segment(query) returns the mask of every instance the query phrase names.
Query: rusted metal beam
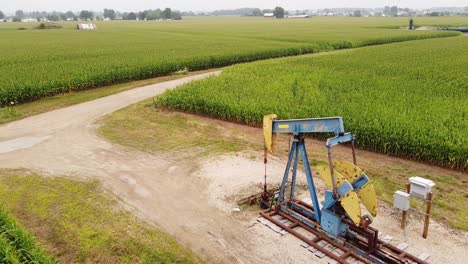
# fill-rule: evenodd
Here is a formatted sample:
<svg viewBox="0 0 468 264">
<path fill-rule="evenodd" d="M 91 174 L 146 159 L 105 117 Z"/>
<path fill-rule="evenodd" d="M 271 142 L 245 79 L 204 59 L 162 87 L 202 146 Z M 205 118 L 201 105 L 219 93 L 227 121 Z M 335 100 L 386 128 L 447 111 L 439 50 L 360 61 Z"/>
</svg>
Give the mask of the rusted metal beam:
<svg viewBox="0 0 468 264">
<path fill-rule="evenodd" d="M 262 216 L 303 241 L 339 263 L 348 263 L 347 259 L 351 257 L 364 263 L 392 263 L 396 264 L 411 263 L 426 264 L 428 263 L 409 253 L 383 241 L 378 238 L 378 230 L 371 227 L 364 228 L 356 226 L 350 221 L 345 221 L 350 227 L 351 237 L 341 237 L 334 239 L 326 235 L 319 224 L 306 214 L 314 214 L 313 207 L 303 201 L 293 200 L 279 205 L 273 210 L 265 211 L 260 213 Z M 340 256 L 318 244 L 322 240 L 343 252 Z M 298 226 L 315 236 L 313 239 L 309 239 L 295 230 Z M 293 223 L 289 226 L 272 217 L 277 214 Z M 297 219 L 297 217 L 302 218 L 304 220 Z"/>
<path fill-rule="evenodd" d="M 431 212 L 432 206 L 432 200 L 433 196 L 431 191 L 428 195 L 426 200 L 427 206 L 425 218 L 423 233 L 423 238 L 426 239 L 427 239 L 428 233 L 429 224 Z"/>
<path fill-rule="evenodd" d="M 323 233 L 319 232 L 300 222 L 296 219 L 280 211 L 273 211 L 269 212 L 261 212 L 260 214 L 265 218 L 274 223 L 283 229 L 287 231 L 303 241 L 309 245 L 315 248 L 329 257 L 340 263 L 344 264 L 348 263 L 347 258 L 352 257 L 361 261 L 365 263 L 372 263 L 368 261 L 368 260 L 349 249 L 339 244 L 335 241 L 331 239 Z M 314 239 L 309 239 L 292 228 L 282 223 L 273 217 L 275 215 L 279 215 L 284 218 L 285 218 L 309 232 L 316 236 Z M 322 240 L 328 243 L 344 252 L 343 254 L 339 256 L 328 250 L 324 247 L 321 246 L 317 243 Z"/>
</svg>

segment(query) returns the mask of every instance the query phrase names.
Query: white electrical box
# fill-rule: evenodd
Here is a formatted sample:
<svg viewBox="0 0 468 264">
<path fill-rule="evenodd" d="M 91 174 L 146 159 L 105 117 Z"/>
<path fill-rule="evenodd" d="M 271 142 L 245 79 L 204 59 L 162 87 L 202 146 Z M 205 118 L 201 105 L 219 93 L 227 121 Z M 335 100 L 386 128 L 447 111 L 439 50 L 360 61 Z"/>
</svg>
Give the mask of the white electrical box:
<svg viewBox="0 0 468 264">
<path fill-rule="evenodd" d="M 410 194 L 407 193 L 402 191 L 396 191 L 394 195 L 394 208 L 405 211 L 409 210 L 410 206 Z"/>
<path fill-rule="evenodd" d="M 421 177 L 412 177 L 409 179 L 410 185 L 410 194 L 415 197 L 422 200 L 426 200 L 428 196 L 428 195 L 432 190 L 432 186 L 433 188 L 436 184 L 432 181 Z"/>
</svg>

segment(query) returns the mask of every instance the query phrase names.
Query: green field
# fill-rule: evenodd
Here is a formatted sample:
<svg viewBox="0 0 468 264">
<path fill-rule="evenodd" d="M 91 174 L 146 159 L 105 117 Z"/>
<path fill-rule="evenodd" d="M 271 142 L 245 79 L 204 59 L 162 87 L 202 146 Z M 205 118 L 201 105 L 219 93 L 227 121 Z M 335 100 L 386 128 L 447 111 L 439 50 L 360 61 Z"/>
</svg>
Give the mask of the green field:
<svg viewBox="0 0 468 264">
<path fill-rule="evenodd" d="M 0 263 L 82 263 L 183 263 L 192 264 L 205 262 L 180 245 L 175 240 L 153 226 L 148 225 L 136 219 L 132 213 L 123 209 L 117 197 L 109 194 L 98 181 L 85 181 L 73 180 L 67 177 L 46 177 L 27 170 L 12 170 L 0 169 L 0 198 L 5 209 L 0 210 Z M 47 256 L 34 240 L 38 241 L 48 252 L 56 257 L 57 261 L 53 258 Z M 23 229 L 23 225 L 34 235 L 36 240 Z M 19 228 L 17 221 L 23 224 Z"/>
<path fill-rule="evenodd" d="M 407 18 L 315 18 L 304 20 L 272 20 L 260 18 L 191 18 L 180 21 L 123 21 L 99 22 L 97 31 L 79 31 L 74 29 L 76 23 L 65 23 L 63 29 L 47 30 L 32 30 L 34 24 L 18 23 L 0 23 L 0 106 L 4 106 L 29 101 L 59 93 L 84 89 L 131 80 L 142 79 L 159 76 L 186 69 L 190 71 L 229 65 L 236 63 L 283 56 L 354 47 L 415 39 L 457 35 L 453 32 L 427 32 L 392 29 L 407 25 Z M 416 23 L 422 25 L 459 25 L 468 24 L 468 18 L 458 17 L 436 19 L 430 18 L 418 18 Z M 30 30 L 16 30 L 21 27 L 25 27 Z"/>
<path fill-rule="evenodd" d="M 157 98 L 157 105 L 248 124 L 259 125 L 264 114 L 277 113 L 280 119 L 334 116 L 343 116 L 347 131 L 356 133 L 357 143 L 360 148 L 431 163 L 460 170 L 468 170 L 468 140 L 466 136 L 468 129 L 468 37 L 462 36 L 452 38 L 423 40 L 335 52 L 318 54 L 299 57 L 278 59 L 233 66 L 225 70 L 221 76 L 192 83 L 178 89 L 170 91 Z"/>
<path fill-rule="evenodd" d="M 408 24 L 407 18 L 351 18 L 322 17 L 303 20 L 274 20 L 259 18 L 189 18 L 182 21 L 124 21 L 98 22 L 98 31 L 77 31 L 74 23 L 63 23 L 64 29 L 48 30 L 33 30 L 34 24 L 16 23 L 0 23 L 0 108 L 0 123 L 104 96 L 152 82 L 148 80 L 131 84 L 122 82 L 163 76 L 200 70 L 265 59 L 329 51 L 325 53 L 269 60 L 232 66 L 225 69 L 220 76 L 192 83 L 166 93 L 154 100 L 159 107 L 180 110 L 256 126 L 260 125 L 264 114 L 277 113 L 280 119 L 332 116 L 343 116 L 347 130 L 355 134 L 360 148 L 434 164 L 468 172 L 468 37 L 456 32 L 428 31 L 411 31 L 400 29 Z M 47 178 L 25 170 L 0 170 L 0 198 L 4 207 L 0 209 L 0 262 L 15 263 L 95 262 L 184 263 L 199 263 L 203 261 L 162 232 L 135 220 L 131 213 L 120 208 L 117 200 L 105 193 L 97 181 L 76 182 L 65 177 Z M 172 149 L 181 146 L 202 146 L 206 148 L 200 155 L 229 152 L 262 147 L 235 137 L 239 131 L 223 134 L 209 125 L 197 128 L 200 133 L 173 135 L 175 130 L 186 131 L 201 122 L 139 104 L 106 117 L 107 124 L 100 128 L 101 133 L 113 141 L 150 152 Z M 420 175 L 436 180 L 441 194 L 434 212 L 435 219 L 442 219 L 453 226 L 466 230 L 465 188 L 458 192 L 454 186 L 467 184 L 465 179 L 431 174 L 423 175 L 424 171 L 416 171 Z M 394 171 L 389 175 L 379 169 L 369 170 L 375 180 L 376 189 L 385 201 L 391 202 L 393 192 L 406 178 Z M 433 26 L 468 25 L 468 17 L 445 17 L 441 18 L 417 18 L 415 24 Z M 66 93 L 113 84 L 119 84 L 82 93 Z M 48 99 L 21 105 L 24 113 L 11 106 L 43 98 Z M 64 92 L 68 95 L 51 97 Z M 29 30 L 17 30 L 25 26 Z"/>
<path fill-rule="evenodd" d="M 15 219 L 8 214 L 5 209 L 1 208 L 0 211 L 0 259 L 1 263 L 10 263 L 14 264 L 25 263 L 36 263 L 41 264 L 56 263 L 55 259 L 47 255 L 37 244 L 34 239 L 23 227 L 18 225 Z"/>
</svg>

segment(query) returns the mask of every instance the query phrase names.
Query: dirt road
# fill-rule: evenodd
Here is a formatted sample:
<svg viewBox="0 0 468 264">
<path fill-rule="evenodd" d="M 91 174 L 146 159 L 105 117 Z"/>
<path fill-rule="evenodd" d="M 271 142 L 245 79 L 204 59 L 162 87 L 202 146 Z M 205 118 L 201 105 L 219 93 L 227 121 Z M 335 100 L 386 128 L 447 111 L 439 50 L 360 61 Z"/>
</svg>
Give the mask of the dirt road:
<svg viewBox="0 0 468 264">
<path fill-rule="evenodd" d="M 255 246 L 259 239 L 248 232 L 242 223 L 208 204 L 209 197 L 207 193 L 208 181 L 200 177 L 189 177 L 196 171 L 196 164 L 189 164 L 176 159 L 151 155 L 114 145 L 96 136 L 94 123 L 99 117 L 129 105 L 154 96 L 184 83 L 221 73 L 217 71 L 142 87 L 92 101 L 42 114 L 0 126 L 0 168 L 17 168 L 21 167 L 40 171 L 50 175 L 68 175 L 84 178 L 99 178 L 107 189 L 112 191 L 127 205 L 145 220 L 158 226 L 187 247 L 213 262 L 236 263 L 265 263 L 274 261 L 277 254 L 271 254 L 271 249 Z M 287 262 L 291 262 L 290 256 L 281 258 Z"/>
<path fill-rule="evenodd" d="M 193 250 L 211 262 L 224 263 L 318 263 L 318 259 L 304 249 L 290 236 L 281 237 L 264 226 L 257 225 L 250 227 L 255 221 L 255 212 L 232 213 L 234 204 L 222 201 L 228 190 L 239 192 L 254 182 L 252 175 L 260 174 L 262 169 L 261 160 L 253 164 L 247 159 L 233 160 L 229 158 L 214 164 L 200 164 L 175 157 L 152 155 L 112 144 L 95 135 L 96 126 L 95 122 L 99 117 L 126 106 L 154 96 L 184 83 L 219 73 L 212 72 L 142 87 L 96 100 L 31 117 L 26 119 L 0 126 L 0 168 L 15 168 L 22 167 L 37 170 L 50 175 L 69 175 L 81 178 L 96 178 L 101 180 L 106 188 L 110 190 L 143 219 L 158 226 L 185 246 Z M 273 165 L 271 175 L 278 180 L 281 176 L 282 164 Z M 463 245 L 466 241 L 458 240 L 456 250 L 463 250 Z M 444 229 L 437 238 L 443 237 L 447 233 Z M 441 248 L 448 246 L 442 243 Z M 239 171 L 240 167 L 247 169 Z"/>
</svg>

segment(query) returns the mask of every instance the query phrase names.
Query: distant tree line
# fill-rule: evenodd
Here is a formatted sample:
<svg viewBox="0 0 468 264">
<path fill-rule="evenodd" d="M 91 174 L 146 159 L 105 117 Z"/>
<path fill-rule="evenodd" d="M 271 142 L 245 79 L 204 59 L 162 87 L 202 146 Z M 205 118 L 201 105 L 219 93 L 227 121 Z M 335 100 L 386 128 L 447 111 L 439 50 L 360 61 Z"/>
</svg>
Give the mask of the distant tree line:
<svg viewBox="0 0 468 264">
<path fill-rule="evenodd" d="M 17 10 L 14 15 L 9 17 L 14 22 L 19 22 L 25 19 L 34 19 L 38 21 L 56 21 L 99 20 L 107 19 L 110 20 L 120 19 L 127 20 L 157 20 L 161 19 L 165 20 L 169 19 L 176 20 L 182 20 L 182 12 L 173 10 L 169 7 L 164 9 L 146 10 L 138 12 L 119 12 L 112 9 L 104 9 L 103 13 L 98 13 L 88 10 L 82 10 L 76 13 L 72 11 L 62 12 L 53 11 L 49 12 L 41 11 L 25 12 L 22 10 Z M 0 20 L 4 20 L 8 17 L 0 10 Z"/>
<path fill-rule="evenodd" d="M 212 12 L 208 13 L 211 15 L 216 16 L 262 16 L 263 14 L 262 10 L 258 8 L 237 8 L 239 9 L 223 10 L 216 10 Z"/>
<path fill-rule="evenodd" d="M 12 17 L 13 21 L 21 21 L 21 20 L 26 18 L 35 19 L 39 21 L 43 20 L 56 21 L 72 19 L 77 19 L 77 17 L 74 13 L 70 11 L 66 12 L 55 12 L 57 11 L 49 12 L 41 11 L 25 12 L 22 10 L 17 10 L 14 16 Z M 0 13 L 0 19 L 6 19 L 7 17 L 1 10 Z"/>
<path fill-rule="evenodd" d="M 174 11 L 170 8 L 166 8 L 163 10 L 159 9 L 151 10 L 146 10 L 138 12 L 126 12 L 122 14 L 122 19 L 125 20 L 158 20 L 162 19 L 165 20 L 169 19 L 176 20 L 181 20 L 182 18 L 182 13 L 179 11 Z M 104 17 L 106 18 L 113 19 L 112 17 L 106 16 Z"/>
<path fill-rule="evenodd" d="M 273 13 L 274 13 L 276 18 L 284 18 L 285 15 L 287 15 L 287 11 L 283 10 L 285 9 L 281 7 L 277 7 L 274 9 L 263 9 L 263 10 L 259 8 L 243 8 L 227 10 L 217 10 L 207 13 L 203 13 L 199 15 L 203 15 L 224 16 L 248 16 L 257 17 L 264 16 L 264 14 Z M 197 14 L 191 13 L 195 16 Z"/>
<path fill-rule="evenodd" d="M 389 16 L 413 16 L 418 15 L 416 11 L 409 8 L 401 8 L 397 6 L 385 6 L 383 12 L 384 15 Z M 459 11 L 455 12 L 449 12 L 447 11 L 443 12 L 439 12 L 435 11 L 426 13 L 427 16 L 441 16 L 462 15 L 468 15 L 468 7 L 464 7 L 464 13 Z"/>
<path fill-rule="evenodd" d="M 76 13 L 72 11 L 62 12 L 53 11 L 49 12 L 41 11 L 25 12 L 22 10 L 17 10 L 13 16 L 8 16 L 0 10 L 0 22 L 7 19 L 18 23 L 24 19 L 34 19 L 38 21 L 102 20 L 114 20 L 118 19 L 123 20 L 181 20 L 183 16 L 245 16 L 260 17 L 266 14 L 272 14 L 276 18 L 283 18 L 289 14 L 284 8 L 278 6 L 273 9 L 247 8 L 243 8 L 228 10 L 217 10 L 210 12 L 198 12 L 188 11 L 182 12 L 174 10 L 170 8 L 149 10 L 145 10 L 137 12 L 120 12 L 113 9 L 104 9 L 103 12 L 95 12 L 88 10 L 82 10 Z M 407 8 L 401 8 L 397 6 L 386 6 L 377 10 L 361 9 L 352 10 L 346 9 L 326 9 L 314 11 L 316 13 L 311 13 L 310 10 L 300 10 L 292 11 L 293 14 L 300 15 L 310 14 L 314 15 L 343 15 L 359 17 L 365 16 L 439 16 L 463 15 L 468 16 L 468 7 L 454 9 L 438 9 L 428 12 L 423 13 Z"/>
</svg>

